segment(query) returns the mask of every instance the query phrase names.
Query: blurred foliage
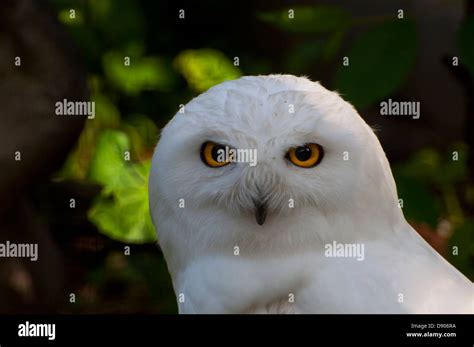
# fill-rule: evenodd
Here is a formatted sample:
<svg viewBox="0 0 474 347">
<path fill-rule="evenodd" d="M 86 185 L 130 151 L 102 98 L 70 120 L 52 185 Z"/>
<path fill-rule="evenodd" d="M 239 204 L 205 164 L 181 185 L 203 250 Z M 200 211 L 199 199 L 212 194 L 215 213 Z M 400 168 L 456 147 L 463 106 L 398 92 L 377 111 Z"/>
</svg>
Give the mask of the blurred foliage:
<svg viewBox="0 0 474 347">
<path fill-rule="evenodd" d="M 260 12 L 256 14 L 257 18 L 266 23 L 289 33 L 298 34 L 303 35 L 304 39 L 289 49 L 285 60 L 286 69 L 296 74 L 307 74 L 308 70 L 316 63 L 327 63 L 336 58 L 337 55 L 340 50 L 346 31 L 352 25 L 353 19 L 350 13 L 337 6 L 324 5 L 306 6 L 302 5 L 280 10 L 265 12 Z"/>
<path fill-rule="evenodd" d="M 376 26 L 356 39 L 347 55 L 349 59 L 349 66 L 340 65 L 335 78 L 335 88 L 358 108 L 365 108 L 391 95 L 397 91 L 406 78 L 415 61 L 416 49 L 416 35 L 415 24 L 408 20 L 396 20 Z"/>
<path fill-rule="evenodd" d="M 366 108 L 391 95 L 398 90 L 406 78 L 415 61 L 416 53 L 416 31 L 414 22 L 408 19 L 393 19 L 384 21 L 358 36 L 354 41 L 349 51 L 345 56 L 349 58 L 347 66 L 339 64 L 335 75 L 334 86 L 344 97 L 358 108 Z M 351 18 L 350 14 L 337 6 L 298 6 L 278 11 L 260 13 L 256 16 L 262 20 L 290 33 L 325 34 L 325 36 L 307 38 L 291 50 L 288 58 L 290 67 L 299 74 L 316 61 L 326 63 L 336 58 L 342 46 L 345 33 L 351 26 L 371 22 L 371 18 Z M 294 17 L 290 16 L 292 9 Z"/>
<path fill-rule="evenodd" d="M 156 258 L 156 251 L 142 246 L 142 249 L 131 249 L 137 254 L 133 256 L 127 256 L 118 250 L 113 250 L 108 253 L 103 262 L 91 268 L 78 292 L 78 298 L 72 309 L 74 313 L 86 312 L 91 313 L 127 313 L 131 312 L 148 313 L 158 312 L 163 313 L 176 313 L 177 309 L 172 286 L 170 281 L 166 264 L 161 258 Z"/>
<path fill-rule="evenodd" d="M 180 53 L 175 59 L 174 64 L 177 70 L 182 73 L 192 89 L 199 93 L 203 92 L 213 86 L 225 81 L 235 79 L 241 76 L 240 70 L 232 64 L 224 54 L 219 51 L 211 49 L 201 49 L 199 50 L 187 50 Z"/>
<path fill-rule="evenodd" d="M 431 227 L 435 227 L 442 210 L 442 202 L 441 198 L 433 194 L 433 189 L 440 189 L 444 186 L 440 184 L 438 178 L 442 175 L 441 168 L 441 157 L 434 149 L 423 149 L 416 153 L 407 161 L 393 168 L 393 172 L 397 182 L 398 194 L 406 203 L 404 203 L 403 210 L 406 217 L 413 220 L 422 221 L 429 223 Z"/>
<path fill-rule="evenodd" d="M 293 6 L 290 8 L 281 10 L 257 13 L 257 17 L 263 21 L 271 24 L 283 30 L 293 33 L 305 34 L 318 33 L 329 33 L 335 31 L 339 31 L 348 26 L 351 22 L 351 14 L 340 7 L 336 6 L 320 5 L 312 6 Z"/>
<path fill-rule="evenodd" d="M 87 8 L 90 20 L 90 24 L 100 29 L 100 34 L 109 47 L 122 48 L 127 46 L 131 42 L 135 42 L 143 40 L 145 32 L 145 17 L 141 6 L 138 1 L 122 0 L 89 0 L 84 4 Z M 111 25 L 111 23 L 117 23 L 117 25 Z"/>
<path fill-rule="evenodd" d="M 89 212 L 90 219 L 106 235 L 117 240 L 136 243 L 150 242 L 155 240 L 155 232 L 150 217 L 148 205 L 148 175 L 150 167 L 150 160 L 135 164 L 127 162 L 125 158 L 129 153 L 130 144 L 128 136 L 122 132 L 109 130 L 103 132 L 98 139 L 96 150 L 91 161 L 89 176 L 90 180 L 101 184 L 104 188 Z"/>
<path fill-rule="evenodd" d="M 144 90 L 154 89 L 155 90 L 168 91 L 172 89 L 175 78 L 168 65 L 161 59 L 154 57 L 126 57 L 116 52 L 109 52 L 103 56 L 103 65 L 105 76 L 120 92 L 133 96 Z M 126 59 L 130 59 L 130 66 L 127 65 Z"/>
<path fill-rule="evenodd" d="M 460 52 L 461 61 L 469 70 L 474 77 L 474 15 L 470 15 L 467 19 L 462 26 L 459 32 L 458 39 L 458 44 Z"/>
<path fill-rule="evenodd" d="M 368 108 L 398 92 L 411 71 L 416 57 L 417 35 L 413 19 L 394 20 L 395 16 L 355 17 L 341 7 L 329 5 L 308 5 L 292 6 L 294 17 L 290 17 L 290 7 L 248 14 L 256 23 L 249 23 L 250 30 L 216 30 L 216 23 L 192 22 L 198 35 L 190 35 L 186 28 L 166 22 L 168 7 L 161 2 L 125 0 L 51 0 L 57 10 L 59 21 L 67 28 L 89 73 L 91 99 L 96 105 L 95 119 L 87 120 L 76 146 L 57 175 L 57 179 L 79 181 L 84 184 L 101 185 L 101 192 L 95 198 L 88 212 L 89 221 L 104 235 L 114 240 L 129 243 L 156 243 L 156 238 L 148 210 L 147 181 L 151 156 L 158 137 L 158 131 L 177 110 L 179 105 L 217 84 L 247 74 L 264 74 L 279 72 L 307 75 L 316 72 L 334 77 L 333 86 L 358 108 Z M 421 150 L 393 169 L 400 197 L 404 200 L 404 214 L 410 222 L 426 223 L 434 235 L 442 220 L 448 220 L 453 230 L 450 245 L 460 247 L 459 256 L 454 256 L 449 252 L 451 262 L 472 279 L 474 217 L 465 212 L 474 206 L 474 187 L 469 177 L 466 161 L 468 148 L 462 144 L 454 144 L 452 150 L 443 153 L 429 148 Z M 105 263 L 93 268 L 86 281 L 93 286 L 84 288 L 86 298 L 105 301 L 110 297 L 110 287 L 125 287 L 117 301 L 143 308 L 143 297 L 148 295 L 150 300 L 166 312 L 177 309 L 159 301 L 161 293 L 173 295 L 164 261 L 149 255 L 125 257 L 119 253 L 112 252 L 106 256 Z M 474 75 L 474 18 L 470 17 L 461 29 L 458 37 L 461 61 Z M 261 38 L 252 44 L 245 36 L 252 32 L 256 25 L 288 36 L 283 50 L 266 52 Z M 349 57 L 349 66 L 342 66 L 343 56 Z M 459 161 L 452 160 L 452 153 L 459 151 Z M 233 63 L 235 55 L 239 57 L 242 66 Z M 71 17 L 71 8 L 76 16 Z"/>
<path fill-rule="evenodd" d="M 83 24 L 83 19 L 82 12 L 78 10 L 75 11 L 73 16 L 71 16 L 71 10 L 69 9 L 64 9 L 59 12 L 58 17 L 59 21 L 64 24 L 71 25 Z"/>
<path fill-rule="evenodd" d="M 89 220 L 105 235 L 115 240 L 130 243 L 148 243 L 156 240 L 155 232 L 149 215 L 147 184 L 151 156 L 157 141 L 157 129 L 154 121 L 144 112 L 136 113 L 135 109 L 123 115 L 123 103 L 142 105 L 148 103 L 146 92 L 156 93 L 153 98 L 174 93 L 183 97 L 180 103 L 184 103 L 195 93 L 199 93 L 221 82 L 241 76 L 240 70 L 220 51 L 213 49 L 184 50 L 173 57 L 169 55 L 158 56 L 146 53 L 145 44 L 145 17 L 139 3 L 131 0 L 72 1 L 54 0 L 58 10 L 58 18 L 70 31 L 89 66 L 91 99 L 96 105 L 95 119 L 88 120 L 76 146 L 55 179 L 62 180 L 72 180 L 100 184 L 103 188 L 101 193 L 95 200 L 88 214 Z M 180 74 L 190 87 L 191 93 L 183 93 L 179 81 Z M 173 108 L 178 109 L 179 102 Z"/>
<path fill-rule="evenodd" d="M 289 71 L 290 70 L 296 74 L 303 74 L 311 66 L 315 63 L 321 61 L 326 43 L 324 40 L 318 39 L 314 39 L 309 45 L 308 42 L 304 41 L 298 44 L 292 49 L 287 51 L 287 58 L 286 58 Z"/>
</svg>

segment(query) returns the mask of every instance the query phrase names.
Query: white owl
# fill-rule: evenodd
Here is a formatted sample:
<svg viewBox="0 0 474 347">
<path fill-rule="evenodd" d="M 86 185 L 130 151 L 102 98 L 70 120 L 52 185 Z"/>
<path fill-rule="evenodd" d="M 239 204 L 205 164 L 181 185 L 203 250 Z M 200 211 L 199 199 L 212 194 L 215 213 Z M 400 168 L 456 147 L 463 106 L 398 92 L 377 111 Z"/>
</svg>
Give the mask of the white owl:
<svg viewBox="0 0 474 347">
<path fill-rule="evenodd" d="M 389 164 L 377 137 L 352 106 L 335 93 L 308 79 L 289 75 L 271 75 L 242 78 L 217 85 L 189 102 L 164 128 L 154 156 L 149 181 L 150 209 L 173 282 L 180 313 L 456 313 L 473 311 L 473 284 L 431 248 L 407 223 L 398 204 L 396 188 Z M 256 165 L 236 160 L 237 156 L 218 156 L 229 149 L 241 150 L 240 157 L 252 150 L 257 154 Z"/>
</svg>

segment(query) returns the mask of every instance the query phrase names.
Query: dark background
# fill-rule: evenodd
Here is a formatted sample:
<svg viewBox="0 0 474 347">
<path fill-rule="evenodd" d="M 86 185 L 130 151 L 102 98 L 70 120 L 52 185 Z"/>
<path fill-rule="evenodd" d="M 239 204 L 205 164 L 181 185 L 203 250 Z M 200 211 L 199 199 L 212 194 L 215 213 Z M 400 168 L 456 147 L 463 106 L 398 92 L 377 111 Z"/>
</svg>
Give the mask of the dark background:
<svg viewBox="0 0 474 347">
<path fill-rule="evenodd" d="M 474 60 L 474 1 L 448 0 L 390 1 L 251 1 L 230 2 L 206 0 L 193 3 L 156 1 L 108 0 L 57 1 L 5 0 L 0 16 L 0 241 L 39 243 L 39 261 L 0 258 L 0 312 L 171 313 L 177 311 L 169 276 L 150 221 L 146 183 L 150 159 L 161 127 L 189 100 L 215 84 L 244 75 L 282 73 L 308 76 L 352 102 L 366 121 L 375 128 L 392 165 L 406 218 L 424 238 L 470 279 L 474 279 L 474 186 L 473 182 Z M 96 102 L 96 117 L 92 121 L 79 116 L 60 117 L 54 114 L 54 103 L 63 99 Z M 381 116 L 379 103 L 386 99 L 421 102 L 421 119 L 404 116 Z M 350 66 L 342 66 L 343 56 L 350 57 Z M 295 19 L 288 20 L 288 9 L 294 9 Z M 14 161 L 15 151 L 21 152 L 21 161 Z M 123 161 L 123 153 L 129 152 L 131 161 Z M 21 66 L 14 66 L 15 57 L 21 57 Z M 184 9 L 185 19 L 179 19 L 179 9 Z M 130 57 L 130 66 L 124 66 L 124 57 Z M 396 18 L 401 8 L 404 18 Z M 452 64 L 455 56 L 460 64 Z"/>
</svg>

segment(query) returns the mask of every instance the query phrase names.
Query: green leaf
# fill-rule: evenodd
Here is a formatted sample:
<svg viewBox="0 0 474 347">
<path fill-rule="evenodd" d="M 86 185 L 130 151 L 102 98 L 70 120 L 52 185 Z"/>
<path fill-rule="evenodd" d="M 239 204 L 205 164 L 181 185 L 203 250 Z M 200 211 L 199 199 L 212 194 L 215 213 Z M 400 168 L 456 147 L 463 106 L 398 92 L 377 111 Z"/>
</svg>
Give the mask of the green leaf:
<svg viewBox="0 0 474 347">
<path fill-rule="evenodd" d="M 100 183 L 104 186 L 102 193 L 95 201 L 88 214 L 90 220 L 98 227 L 99 231 L 111 238 L 124 242 L 139 243 L 152 242 L 156 240 L 155 232 L 150 217 L 148 203 L 148 178 L 151 162 L 147 161 L 143 163 L 130 163 L 124 159 L 124 153 L 129 147 L 129 141 L 125 133 L 111 130 L 103 132 L 98 141 L 97 148 L 91 163 L 89 178 L 93 181 Z"/>
<path fill-rule="evenodd" d="M 142 164 L 135 164 L 126 169 L 128 175 L 135 177 L 133 181 L 129 182 L 125 187 L 116 187 L 113 191 L 112 199 L 102 196 L 97 199 L 89 212 L 89 219 L 98 227 L 99 231 L 113 239 L 129 243 L 144 243 L 156 241 L 156 236 L 149 212 L 147 186 L 147 179 L 150 166 L 150 162 Z"/>
<path fill-rule="evenodd" d="M 308 39 L 295 46 L 288 50 L 286 61 L 288 72 L 295 74 L 304 74 L 314 65 L 321 61 L 326 63 L 333 59 L 338 52 L 342 43 L 342 40 L 344 36 L 344 30 L 333 32 L 329 37 L 322 39 Z"/>
<path fill-rule="evenodd" d="M 104 186 L 105 186 L 107 193 L 124 185 L 124 179 L 127 179 L 128 184 L 131 180 L 125 168 L 126 164 L 125 157 L 125 152 L 128 151 L 130 146 L 128 138 L 125 133 L 119 131 L 109 130 L 105 130 L 100 136 L 97 142 L 95 152 L 91 161 L 89 172 L 89 179 Z"/>
<path fill-rule="evenodd" d="M 385 23 L 373 28 L 356 39 L 348 55 L 349 59 L 349 66 L 340 65 L 335 78 L 335 87 L 344 97 L 353 103 L 356 107 L 363 108 L 370 106 L 376 102 L 394 93 L 403 83 L 415 61 L 416 53 L 416 30 L 415 25 L 412 21 L 404 20 L 397 20 Z"/>
<path fill-rule="evenodd" d="M 462 64 L 466 66 L 474 76 L 474 15 L 470 15 L 467 19 L 463 24 L 459 32 L 458 39 L 458 43 L 460 52 L 460 56 Z"/>
<path fill-rule="evenodd" d="M 197 92 L 202 92 L 219 83 L 229 80 L 235 79 L 241 76 L 241 72 L 222 52 L 211 49 L 200 49 L 198 50 L 186 50 L 182 52 L 175 58 L 174 65 L 179 72 L 183 75 L 191 88 Z"/>
<path fill-rule="evenodd" d="M 109 52 L 103 56 L 103 66 L 106 77 L 118 90 L 128 95 L 134 96 L 143 90 L 150 90 L 167 91 L 171 90 L 174 84 L 174 77 L 169 66 L 162 59 L 155 57 L 130 57 L 130 65 L 125 65 L 125 56 L 115 52 Z"/>
<path fill-rule="evenodd" d="M 257 13 L 257 18 L 265 22 L 273 25 L 280 29 L 294 33 L 326 33 L 335 31 L 348 26 L 351 21 L 351 16 L 348 12 L 337 6 L 321 5 L 316 6 L 295 6 L 287 9 L 261 13 Z M 293 18 L 291 18 L 291 11 L 293 11 Z"/>
<path fill-rule="evenodd" d="M 289 50 L 288 51 L 288 55 L 286 60 L 288 69 L 291 73 L 297 74 L 301 74 L 308 70 L 312 66 L 319 61 L 324 51 L 324 44 L 322 40 L 314 40 L 310 41 L 306 41 Z"/>
</svg>

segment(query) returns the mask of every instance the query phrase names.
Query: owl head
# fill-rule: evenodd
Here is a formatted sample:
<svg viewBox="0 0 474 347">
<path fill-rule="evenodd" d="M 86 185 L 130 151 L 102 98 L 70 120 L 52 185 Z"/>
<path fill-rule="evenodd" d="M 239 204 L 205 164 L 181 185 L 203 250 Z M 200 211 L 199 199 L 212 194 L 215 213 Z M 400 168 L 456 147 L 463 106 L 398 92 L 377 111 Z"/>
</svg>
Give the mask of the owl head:
<svg viewBox="0 0 474 347">
<path fill-rule="evenodd" d="M 276 233 L 297 233 L 314 220 L 351 220 L 361 213 L 370 218 L 396 218 L 396 190 L 388 162 L 376 136 L 351 105 L 337 94 L 306 78 L 286 75 L 244 77 L 215 86 L 192 100 L 179 111 L 163 130 L 153 160 L 149 183 L 150 207 L 161 245 L 171 238 L 190 243 L 189 247 L 202 241 L 220 247 L 225 247 L 237 239 L 251 239 L 254 243 L 275 237 Z"/>
</svg>

